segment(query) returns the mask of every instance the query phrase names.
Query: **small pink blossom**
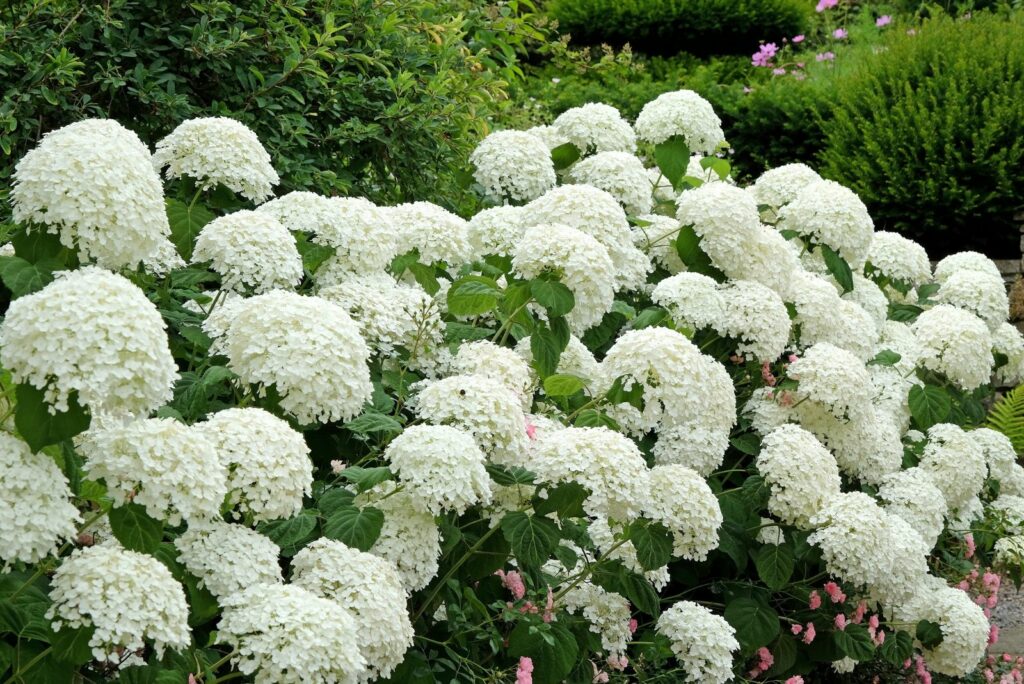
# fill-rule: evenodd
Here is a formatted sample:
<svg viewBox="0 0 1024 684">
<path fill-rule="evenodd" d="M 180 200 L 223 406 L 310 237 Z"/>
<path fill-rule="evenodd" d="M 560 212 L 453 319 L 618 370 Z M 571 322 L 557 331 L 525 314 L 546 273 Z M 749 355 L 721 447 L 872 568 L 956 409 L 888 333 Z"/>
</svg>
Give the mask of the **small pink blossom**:
<svg viewBox="0 0 1024 684">
<path fill-rule="evenodd" d="M 748 86 L 744 86 L 742 90 L 743 93 L 746 94 L 753 92 L 753 89 Z"/>
<path fill-rule="evenodd" d="M 832 51 L 828 51 L 821 53 L 816 54 L 816 61 L 820 62 L 827 61 L 831 61 L 835 59 L 835 55 Z"/>
<path fill-rule="evenodd" d="M 793 363 L 797 361 L 799 357 L 796 354 L 790 353 L 787 358 L 790 363 Z"/>
<path fill-rule="evenodd" d="M 343 461 L 339 460 L 331 460 L 330 463 L 331 469 L 333 474 L 337 475 L 342 473 L 345 469 L 346 465 Z"/>
<path fill-rule="evenodd" d="M 989 646 L 993 645 L 997 643 L 999 638 L 999 626 L 994 624 L 990 625 L 990 631 L 988 639 L 988 644 Z"/>
<path fill-rule="evenodd" d="M 548 586 L 546 603 L 543 615 L 543 621 L 548 624 L 552 621 L 554 614 L 554 599 L 553 592 L 550 586 Z"/>
<path fill-rule="evenodd" d="M 537 429 L 535 425 L 530 422 L 526 422 L 526 432 L 530 440 L 536 440 L 536 435 Z"/>
<path fill-rule="evenodd" d="M 609 676 L 606 672 L 599 670 L 593 662 L 591 662 L 593 673 L 592 684 L 607 684 L 609 681 Z"/>
<path fill-rule="evenodd" d="M 1002 658 L 1003 662 L 1007 662 L 1008 663 L 1012 661 L 1013 660 L 1012 656 L 1008 653 L 1003 653 Z"/>
<path fill-rule="evenodd" d="M 189 673 L 188 678 L 188 684 L 197 684 L 197 681 L 195 676 L 193 673 Z"/>
<path fill-rule="evenodd" d="M 499 570 L 494 573 L 499 576 L 504 587 L 510 591 L 516 600 L 520 600 L 525 596 L 526 590 L 522 577 L 517 571 L 510 571 L 507 573 L 502 570 Z"/>
<path fill-rule="evenodd" d="M 629 619 L 628 628 L 631 635 L 635 633 L 638 627 L 638 621 L 634 618 Z"/>
<path fill-rule="evenodd" d="M 804 684 L 804 679 L 800 675 L 795 675 L 785 680 L 785 684 Z"/>
<path fill-rule="evenodd" d="M 770 651 L 767 647 L 760 647 L 757 652 L 758 660 L 759 658 L 758 666 L 762 671 L 766 671 L 771 668 L 774 663 L 774 658 Z"/>
<path fill-rule="evenodd" d="M 618 671 L 624 671 L 627 667 L 629 662 L 627 656 L 616 656 L 612 655 L 607 658 L 607 665 L 612 669 Z"/>
<path fill-rule="evenodd" d="M 879 630 L 873 637 L 874 641 L 877 646 L 881 646 L 884 642 L 886 637 L 886 632 Z"/>
<path fill-rule="evenodd" d="M 766 43 L 759 46 L 758 52 L 752 55 L 752 66 L 765 67 L 770 65 L 771 59 L 778 53 L 778 46 L 774 43 Z"/>
<path fill-rule="evenodd" d="M 795 403 L 795 398 L 793 393 L 788 391 L 783 391 L 780 396 L 779 400 L 779 404 L 784 407 L 792 407 Z"/>
<path fill-rule="evenodd" d="M 824 589 L 834 604 L 844 602 L 847 598 L 845 594 L 837 583 L 830 581 L 824 585 Z"/>
<path fill-rule="evenodd" d="M 976 544 L 972 533 L 968 533 L 964 535 L 964 541 L 966 545 L 966 549 L 965 556 L 968 560 L 974 557 L 976 550 Z"/>
<path fill-rule="evenodd" d="M 792 635 L 799 635 L 803 630 L 803 626 L 799 624 L 795 624 L 790 627 Z"/>
<path fill-rule="evenodd" d="M 787 72 L 785 68 L 783 68 L 779 67 L 772 70 L 773 75 L 785 75 Z"/>
<path fill-rule="evenodd" d="M 822 602 L 817 590 L 812 590 L 810 594 L 808 604 L 810 609 L 815 610 L 820 608 Z"/>
<path fill-rule="evenodd" d="M 762 380 L 770 387 L 774 386 L 777 381 L 772 372 L 770 362 L 766 361 L 762 363 L 761 370 Z M 781 72 L 785 73 L 784 68 Z"/>
<path fill-rule="evenodd" d="M 798 35 L 793 37 L 792 40 L 793 43 L 800 43 L 804 41 L 806 37 L 802 34 Z"/>
<path fill-rule="evenodd" d="M 848 37 L 848 33 L 846 29 L 842 28 L 838 28 L 833 31 L 833 37 L 838 40 L 846 39 Z"/>
<path fill-rule="evenodd" d="M 834 7 L 838 4 L 838 0 L 819 0 L 816 6 L 816 11 L 820 13 L 826 10 Z"/>
<path fill-rule="evenodd" d="M 931 684 L 932 680 L 931 674 L 927 669 L 924 659 L 920 655 L 916 655 L 915 660 L 916 664 L 915 668 L 915 672 L 922 684 Z"/>
<path fill-rule="evenodd" d="M 863 618 L 867 610 L 867 605 L 866 601 L 861 600 L 858 604 L 851 619 L 855 624 L 860 624 L 863 620 Z"/>
<path fill-rule="evenodd" d="M 805 629 L 804 635 L 802 640 L 806 644 L 812 643 L 816 636 L 816 631 L 813 622 L 808 622 Z"/>
<path fill-rule="evenodd" d="M 889 15 L 882 15 L 876 19 L 876 27 L 883 27 L 889 25 L 892 21 L 892 17 Z"/>
<path fill-rule="evenodd" d="M 515 684 L 532 684 L 532 674 L 534 667 L 531 657 L 520 657 L 516 675 L 516 680 Z"/>
<path fill-rule="evenodd" d="M 847 619 L 844 613 L 840 613 L 835 616 L 834 622 L 835 628 L 841 631 L 844 631 L 847 625 Z"/>
</svg>

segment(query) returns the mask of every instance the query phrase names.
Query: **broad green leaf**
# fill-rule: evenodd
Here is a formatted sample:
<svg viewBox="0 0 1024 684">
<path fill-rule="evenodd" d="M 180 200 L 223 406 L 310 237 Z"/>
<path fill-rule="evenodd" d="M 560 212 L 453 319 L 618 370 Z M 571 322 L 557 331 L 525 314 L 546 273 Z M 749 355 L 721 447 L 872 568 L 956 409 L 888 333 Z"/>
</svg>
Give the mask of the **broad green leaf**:
<svg viewBox="0 0 1024 684">
<path fill-rule="evenodd" d="M 626 597 L 637 609 L 656 618 L 660 612 L 660 600 L 657 593 L 646 578 L 636 573 L 621 569 L 620 574 L 615 591 Z"/>
<path fill-rule="evenodd" d="M 552 329 L 540 322 L 530 336 L 530 345 L 534 366 L 541 378 L 545 379 L 556 372 L 563 347 L 559 346 L 559 341 Z"/>
<path fill-rule="evenodd" d="M 539 516 L 533 516 L 517 511 L 507 512 L 501 522 L 502 531 L 518 561 L 525 567 L 536 568 L 549 559 L 557 546 L 560 538 L 558 527 L 549 519 Z"/>
<path fill-rule="evenodd" d="M 108 516 L 111 529 L 116 539 L 127 549 L 143 553 L 152 554 L 158 549 L 163 537 L 163 522 L 150 517 L 144 507 L 134 503 L 126 503 L 118 507 L 111 509 Z"/>
<path fill-rule="evenodd" d="M 916 636 L 918 641 L 927 649 L 934 649 L 942 643 L 944 637 L 939 624 L 926 620 L 922 620 L 917 623 L 916 630 Z"/>
<path fill-rule="evenodd" d="M 10 601 L 5 599 L 0 601 L 0 634 L 9 633 L 7 634 L 21 635 L 27 624 L 28 618 L 22 609 Z"/>
<path fill-rule="evenodd" d="M 191 259 L 195 241 L 203 227 L 215 218 L 214 214 L 204 207 L 198 204 L 189 205 L 176 199 L 168 198 L 166 202 L 166 209 L 171 231 L 171 239 L 179 254 L 187 261 Z"/>
<path fill-rule="evenodd" d="M 324 536 L 344 543 L 348 546 L 365 552 L 369 550 L 380 536 L 384 520 L 383 512 L 371 506 L 360 508 L 353 506 L 339 508 L 324 521 L 323 532 Z"/>
<path fill-rule="evenodd" d="M 668 317 L 668 312 L 663 308 L 654 306 L 646 308 L 635 317 L 630 324 L 630 328 L 635 329 L 641 329 L 658 325 Z"/>
<path fill-rule="evenodd" d="M 843 654 L 852 659 L 858 661 L 870 660 L 874 655 L 875 645 L 867 629 L 862 624 L 846 624 L 845 629 L 833 632 L 833 639 Z"/>
<path fill-rule="evenodd" d="M 575 298 L 572 291 L 561 282 L 541 279 L 535 279 L 530 282 L 530 291 L 534 299 L 545 308 L 551 317 L 563 316 L 570 312 L 575 305 Z"/>
<path fill-rule="evenodd" d="M 899 362 L 902 358 L 900 354 L 888 349 L 884 349 L 879 352 L 869 361 L 867 365 L 892 366 Z"/>
<path fill-rule="evenodd" d="M 669 181 L 676 190 L 681 189 L 681 180 L 686 174 L 691 154 L 685 139 L 682 135 L 675 135 L 656 145 L 654 151 L 655 162 L 662 173 Z"/>
<path fill-rule="evenodd" d="M 55 444 L 71 438 L 88 429 L 91 419 L 90 415 L 78 402 L 77 393 L 73 391 L 68 400 L 68 411 L 51 414 L 49 410 L 50 406 L 45 400 L 44 392 L 29 384 L 18 384 L 16 389 L 15 426 L 22 437 L 33 451 L 38 451 L 48 445 Z"/>
<path fill-rule="evenodd" d="M 352 505 L 355 494 L 346 488 L 336 487 L 327 490 L 321 494 L 317 500 L 317 507 L 321 514 L 328 517 L 338 509 Z"/>
<path fill-rule="evenodd" d="M 774 661 L 771 669 L 765 674 L 771 678 L 780 677 L 785 673 L 795 664 L 797 656 L 797 644 L 795 639 L 791 636 L 783 631 L 778 638 L 770 648 Z"/>
<path fill-rule="evenodd" d="M 83 627 L 75 629 L 65 625 L 61 630 L 55 631 L 52 643 L 54 656 L 60 660 L 75 665 L 83 665 L 93 660 L 92 651 L 88 643 L 95 631 L 95 626 Z"/>
<path fill-rule="evenodd" d="M 555 170 L 564 170 L 580 159 L 582 155 L 580 150 L 576 146 L 571 143 L 565 143 L 556 147 L 551 150 L 551 155 Z"/>
<path fill-rule="evenodd" d="M 748 455 L 757 455 L 760 450 L 760 438 L 754 433 L 744 433 L 730 439 L 730 444 L 739 451 Z"/>
<path fill-rule="evenodd" d="M 501 293 L 493 280 L 477 276 L 467 276 L 453 282 L 447 294 L 447 301 L 449 312 L 456 316 L 474 316 L 490 311 L 496 306 Z"/>
<path fill-rule="evenodd" d="M 31 263 L 36 263 L 49 259 L 58 259 L 65 247 L 61 242 L 58 235 L 42 229 L 20 231 L 12 236 L 10 241 L 13 247 L 16 256 Z"/>
<path fill-rule="evenodd" d="M 908 401 L 911 414 L 918 429 L 925 431 L 934 425 L 945 421 L 949 415 L 952 405 L 951 398 L 945 389 L 929 385 L 920 386 L 915 384 L 909 391 Z"/>
<path fill-rule="evenodd" d="M 852 291 L 854 287 L 852 270 L 846 260 L 828 246 L 824 244 L 819 245 L 827 269 L 843 290 L 844 293 Z"/>
<path fill-rule="evenodd" d="M 635 548 L 638 562 L 645 571 L 655 570 L 666 566 L 672 558 L 673 542 L 672 533 L 661 523 L 638 520 L 628 526 L 627 531 L 628 538 Z"/>
<path fill-rule="evenodd" d="M 384 481 L 392 479 L 393 474 L 386 466 L 368 467 L 351 466 L 346 468 L 341 472 L 341 476 L 346 480 L 355 484 L 359 492 L 366 491 Z"/>
<path fill-rule="evenodd" d="M 546 395 L 553 397 L 570 396 L 585 388 L 586 384 L 583 379 L 577 376 L 568 374 L 554 374 L 546 377 L 543 384 Z"/>
<path fill-rule="evenodd" d="M 489 339 L 495 334 L 495 330 L 476 326 L 469 324 L 456 321 L 450 321 L 445 323 L 445 331 L 444 335 L 446 343 L 450 343 L 466 341 L 476 341 Z"/>
<path fill-rule="evenodd" d="M 610 404 L 615 405 L 626 403 L 641 411 L 644 409 L 644 386 L 640 383 L 627 376 L 620 376 L 615 379 L 610 389 L 606 392 L 605 397 Z M 629 389 L 625 389 L 628 382 Z"/>
<path fill-rule="evenodd" d="M 695 232 L 692 226 L 682 226 L 674 242 L 675 249 L 680 258 L 689 270 L 706 275 L 720 281 L 724 280 L 724 274 L 712 264 L 710 259 L 700 246 L 701 239 Z"/>
<path fill-rule="evenodd" d="M 923 308 L 915 305 L 890 302 L 889 309 L 888 318 L 898 322 L 912 323 L 923 312 Z"/>
<path fill-rule="evenodd" d="M 545 499 L 535 495 L 533 502 L 534 512 L 543 516 L 553 512 L 558 513 L 560 518 L 584 517 L 585 513 L 582 506 L 589 493 L 586 488 L 576 482 L 566 482 L 547 490 Z"/>
<path fill-rule="evenodd" d="M 607 427 L 613 430 L 618 430 L 619 427 L 615 420 L 598 410 L 592 409 L 585 409 L 578 414 L 573 424 L 577 427 Z"/>
<path fill-rule="evenodd" d="M 794 571 L 795 561 L 792 549 L 788 544 L 765 544 L 759 550 L 755 559 L 755 564 L 760 578 L 770 589 L 777 590 L 781 589 L 787 585 Z"/>
<path fill-rule="evenodd" d="M 376 433 L 397 434 L 401 432 L 403 428 L 402 424 L 392 417 L 378 412 L 367 412 L 344 424 L 345 428 L 355 433 L 364 435 Z"/>
<path fill-rule="evenodd" d="M 310 274 L 314 274 L 325 261 L 335 254 L 335 248 L 304 240 L 297 240 L 296 245 L 302 259 L 303 269 Z"/>
<path fill-rule="evenodd" d="M 900 631 L 890 632 L 886 635 L 886 639 L 879 648 L 882 657 L 889 663 L 895 666 L 900 666 L 913 655 L 914 644 L 912 636 L 907 631 L 899 630 Z"/>
<path fill-rule="evenodd" d="M 317 517 L 304 511 L 290 518 L 271 521 L 260 524 L 257 529 L 280 547 L 283 556 L 288 557 L 295 555 L 311 538 L 317 523 Z"/>
<path fill-rule="evenodd" d="M 0 278 L 15 298 L 30 294 L 43 288 L 54 280 L 54 272 L 62 268 L 63 264 L 56 259 L 48 258 L 32 263 L 18 257 L 6 257 L 3 262 Z"/>
<path fill-rule="evenodd" d="M 766 603 L 749 597 L 737 597 L 727 604 L 724 611 L 724 617 L 734 628 L 743 653 L 751 653 L 761 646 L 765 646 L 777 637 L 780 631 L 778 614 Z"/>
<path fill-rule="evenodd" d="M 527 657 L 532 659 L 534 666 L 532 677 L 533 684 L 560 684 L 572 670 L 576 663 L 578 652 L 578 647 L 575 637 L 562 622 L 538 623 L 523 620 L 519 622 L 508 637 L 508 653 L 512 658 Z"/>
<path fill-rule="evenodd" d="M 535 475 L 524 468 L 517 466 L 507 467 L 494 464 L 487 464 L 485 467 L 492 480 L 497 484 L 501 486 L 526 485 L 534 484 L 535 479 Z"/>
<path fill-rule="evenodd" d="M 409 270 L 413 275 L 416 281 L 426 292 L 432 296 L 436 294 L 440 289 L 440 284 L 436 275 L 436 269 L 432 266 L 428 266 L 420 263 L 416 263 L 409 266 Z"/>
</svg>

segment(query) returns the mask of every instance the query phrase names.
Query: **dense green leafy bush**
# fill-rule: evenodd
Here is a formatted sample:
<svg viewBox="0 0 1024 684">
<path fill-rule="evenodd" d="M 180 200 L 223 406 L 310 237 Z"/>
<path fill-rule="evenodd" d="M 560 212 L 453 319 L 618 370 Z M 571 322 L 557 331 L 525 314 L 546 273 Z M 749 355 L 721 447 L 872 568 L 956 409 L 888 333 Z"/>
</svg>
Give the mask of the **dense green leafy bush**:
<svg viewBox="0 0 1024 684">
<path fill-rule="evenodd" d="M 558 20 L 560 29 L 571 34 L 577 41 L 590 44 L 606 42 L 616 45 L 628 43 L 640 51 L 658 54 L 672 54 L 684 51 L 694 54 L 715 54 L 744 53 L 761 38 L 772 39 L 799 33 L 806 23 L 812 5 L 803 0 L 552 0 L 548 11 Z"/>
<path fill-rule="evenodd" d="M 108 116 L 122 120 L 151 145 L 186 117 L 215 114 L 236 118 L 252 126 L 271 151 L 286 188 L 313 188 L 328 194 L 353 192 L 381 199 L 452 199 L 453 182 L 445 170 L 461 160 L 485 128 L 484 120 L 510 80 L 519 77 L 515 54 L 522 43 L 541 36 L 523 18 L 517 1 L 489 8 L 472 1 L 366 0 L 338 3 L 321 0 L 260 1 L 248 3 L 123 0 L 101 3 L 24 1 L 9 3 L 0 17 L 0 185 L 6 185 L 14 163 L 46 131 L 85 117 Z"/>
<path fill-rule="evenodd" d="M 977 15 L 966 22 L 944 18 L 929 20 L 913 35 L 899 35 L 880 53 L 865 58 L 856 72 L 845 78 L 835 91 L 834 116 L 825 129 L 826 147 L 822 155 L 823 173 L 852 187 L 864 198 L 880 226 L 901 231 L 922 241 L 930 250 L 944 253 L 969 246 L 999 256 L 1012 256 L 1019 248 L 1014 213 L 1024 207 L 1024 22 L 1021 18 L 1006 20 L 990 15 Z"/>
</svg>

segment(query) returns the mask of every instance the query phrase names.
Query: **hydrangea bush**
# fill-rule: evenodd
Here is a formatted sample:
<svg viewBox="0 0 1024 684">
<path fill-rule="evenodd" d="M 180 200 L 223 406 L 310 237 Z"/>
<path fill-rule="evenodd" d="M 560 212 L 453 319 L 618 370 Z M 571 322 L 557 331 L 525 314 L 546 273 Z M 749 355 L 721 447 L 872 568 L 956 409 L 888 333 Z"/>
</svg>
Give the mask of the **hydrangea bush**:
<svg viewBox="0 0 1024 684">
<path fill-rule="evenodd" d="M 251 131 L 224 119 L 187 120 L 152 152 L 114 121 L 84 121 L 50 133 L 18 164 L 0 273 L 9 302 L 0 330 L 3 430 L 0 436 L 0 674 L 6 682 L 118 679 L 131 682 L 404 682 L 815 681 L 853 670 L 919 680 L 976 673 L 997 633 L 988 623 L 1002 573 L 1019 577 L 1024 551 L 1024 472 L 1006 435 L 981 426 L 995 388 L 1024 378 L 1024 337 L 1006 321 L 1008 304 L 998 270 L 982 254 L 958 253 L 932 268 L 923 248 L 898 235 L 878 231 L 856 194 L 798 164 L 771 170 L 746 189 L 732 182 L 719 118 L 699 95 L 681 90 L 650 102 L 633 126 L 605 104 L 565 112 L 550 128 L 494 133 L 474 153 L 463 184 L 493 205 L 467 220 L 425 201 L 393 207 L 299 191 L 273 198 L 273 163 Z"/>
</svg>

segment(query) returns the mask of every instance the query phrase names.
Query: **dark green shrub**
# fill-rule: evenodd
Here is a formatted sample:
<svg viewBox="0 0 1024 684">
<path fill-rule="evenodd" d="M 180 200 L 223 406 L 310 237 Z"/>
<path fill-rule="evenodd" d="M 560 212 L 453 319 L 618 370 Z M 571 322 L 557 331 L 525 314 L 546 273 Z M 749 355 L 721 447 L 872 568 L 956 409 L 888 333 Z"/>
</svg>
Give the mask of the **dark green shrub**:
<svg viewBox="0 0 1024 684">
<path fill-rule="evenodd" d="M 1024 16 L 1011 19 L 975 14 L 971 20 L 930 19 L 913 35 L 896 34 L 884 50 L 865 58 L 857 70 L 843 77 L 834 92 L 833 118 L 825 128 L 826 147 L 821 157 L 823 173 L 853 188 L 867 202 L 878 227 L 902 232 L 921 241 L 934 255 L 972 248 L 997 257 L 1019 255 L 1018 228 L 1012 217 L 1024 204 Z"/>
<path fill-rule="evenodd" d="M 759 39 L 776 39 L 800 33 L 804 28 L 814 5 L 807 0 L 552 0 L 548 11 L 558 20 L 560 30 L 571 34 L 574 40 L 586 44 L 608 43 L 615 45 L 629 43 L 638 51 L 654 54 L 673 54 L 683 51 L 698 55 L 721 54 L 744 54 L 755 50 Z"/>
<path fill-rule="evenodd" d="M 152 144 L 187 117 L 227 115 L 249 124 L 266 145 L 282 178 L 281 191 L 298 187 L 329 193 L 360 193 L 377 200 L 430 199 L 445 201 L 457 196 L 449 168 L 460 165 L 487 125 L 485 121 L 518 71 L 517 52 L 523 42 L 537 38 L 512 1 L 496 12 L 472 0 L 348 0 L 258 0 L 240 3 L 173 0 L 115 0 L 99 3 L 66 0 L 7 2 L 0 16 L 0 187 L 6 186 L 14 164 L 44 132 L 86 117 L 115 117 Z"/>
</svg>

